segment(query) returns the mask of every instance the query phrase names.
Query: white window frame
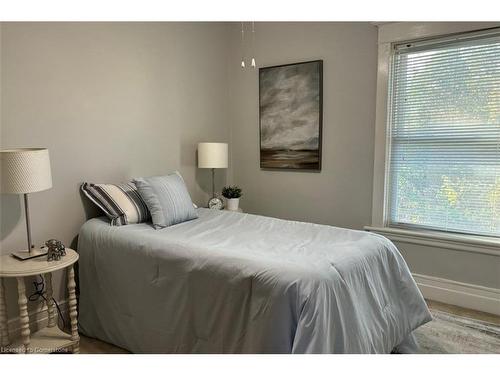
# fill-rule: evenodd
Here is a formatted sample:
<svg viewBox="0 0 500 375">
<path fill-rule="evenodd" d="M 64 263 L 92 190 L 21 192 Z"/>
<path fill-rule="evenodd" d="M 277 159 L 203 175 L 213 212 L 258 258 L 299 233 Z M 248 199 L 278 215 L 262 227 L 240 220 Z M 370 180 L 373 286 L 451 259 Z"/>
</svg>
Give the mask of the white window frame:
<svg viewBox="0 0 500 375">
<path fill-rule="evenodd" d="M 462 244 L 469 244 L 479 242 L 487 248 L 488 252 L 500 252 L 500 242 L 497 238 L 465 234 L 452 234 L 442 231 L 413 229 L 409 227 L 390 227 L 388 218 L 389 190 L 388 182 L 390 149 L 390 125 L 388 120 L 390 71 L 392 51 L 393 45 L 401 42 L 421 40 L 450 36 L 461 33 L 481 30 L 500 26 L 500 22 L 431 22 L 427 23 L 415 22 L 377 24 L 379 30 L 378 41 L 378 60 L 376 106 L 375 139 L 372 208 L 372 225 L 364 228 L 386 234 L 392 234 L 400 236 L 419 237 L 433 241 L 438 238 Z"/>
</svg>

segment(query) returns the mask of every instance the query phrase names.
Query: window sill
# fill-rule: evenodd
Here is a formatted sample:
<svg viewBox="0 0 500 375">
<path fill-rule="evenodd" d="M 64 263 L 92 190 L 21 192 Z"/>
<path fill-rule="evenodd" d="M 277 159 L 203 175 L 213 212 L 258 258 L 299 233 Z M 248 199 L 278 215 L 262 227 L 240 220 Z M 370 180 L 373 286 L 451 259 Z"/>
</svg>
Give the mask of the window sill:
<svg viewBox="0 0 500 375">
<path fill-rule="evenodd" d="M 500 256 L 500 240 L 492 238 L 479 238 L 476 236 L 443 233 L 437 232 L 403 229 L 388 227 L 379 227 L 365 226 L 364 230 L 382 235 L 393 241 L 447 249 L 492 255 L 496 256 Z"/>
</svg>

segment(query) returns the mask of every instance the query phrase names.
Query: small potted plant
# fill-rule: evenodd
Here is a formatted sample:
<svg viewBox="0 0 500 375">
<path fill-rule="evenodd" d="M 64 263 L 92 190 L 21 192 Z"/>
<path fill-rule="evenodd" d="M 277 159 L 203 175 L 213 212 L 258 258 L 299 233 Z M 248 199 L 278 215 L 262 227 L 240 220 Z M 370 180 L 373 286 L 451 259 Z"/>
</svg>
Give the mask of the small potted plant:
<svg viewBox="0 0 500 375">
<path fill-rule="evenodd" d="M 242 195 L 242 189 L 235 185 L 236 186 L 228 186 L 224 187 L 222 191 L 222 195 L 226 198 L 227 204 L 227 210 L 236 211 L 238 210 L 239 206 L 239 199 Z"/>
</svg>

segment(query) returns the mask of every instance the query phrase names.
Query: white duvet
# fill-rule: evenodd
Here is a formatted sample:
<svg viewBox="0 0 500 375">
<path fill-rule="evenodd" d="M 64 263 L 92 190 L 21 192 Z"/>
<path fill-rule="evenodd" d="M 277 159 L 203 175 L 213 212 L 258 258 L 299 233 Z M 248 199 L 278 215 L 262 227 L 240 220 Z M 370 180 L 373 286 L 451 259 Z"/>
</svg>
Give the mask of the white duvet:
<svg viewBox="0 0 500 375">
<path fill-rule="evenodd" d="M 416 350 L 411 332 L 432 318 L 404 260 L 394 245 L 384 237 L 370 233 L 233 212 L 197 209 L 200 218 L 160 230 L 154 230 L 150 224 L 141 224 L 113 227 L 104 219 L 91 219 L 82 227 L 78 242 L 80 293 L 79 323 L 83 333 L 139 353 L 388 353 L 395 349 L 401 352 Z"/>
</svg>

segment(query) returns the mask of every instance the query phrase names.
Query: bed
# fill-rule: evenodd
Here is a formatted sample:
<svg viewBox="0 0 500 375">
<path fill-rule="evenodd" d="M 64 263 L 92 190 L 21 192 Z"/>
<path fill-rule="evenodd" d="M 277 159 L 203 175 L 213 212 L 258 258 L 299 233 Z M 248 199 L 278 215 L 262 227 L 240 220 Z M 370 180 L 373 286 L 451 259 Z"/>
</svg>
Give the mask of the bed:
<svg viewBox="0 0 500 375">
<path fill-rule="evenodd" d="M 404 260 L 394 245 L 382 236 L 366 232 L 240 213 L 198 208 L 199 218 L 159 230 L 146 223 L 114 227 L 104 218 L 94 218 L 84 223 L 78 239 L 80 296 L 79 305 L 80 331 L 85 335 L 103 340 L 137 353 L 370 353 L 413 352 L 418 348 L 411 331 L 431 320 L 431 316 Z"/>
</svg>

